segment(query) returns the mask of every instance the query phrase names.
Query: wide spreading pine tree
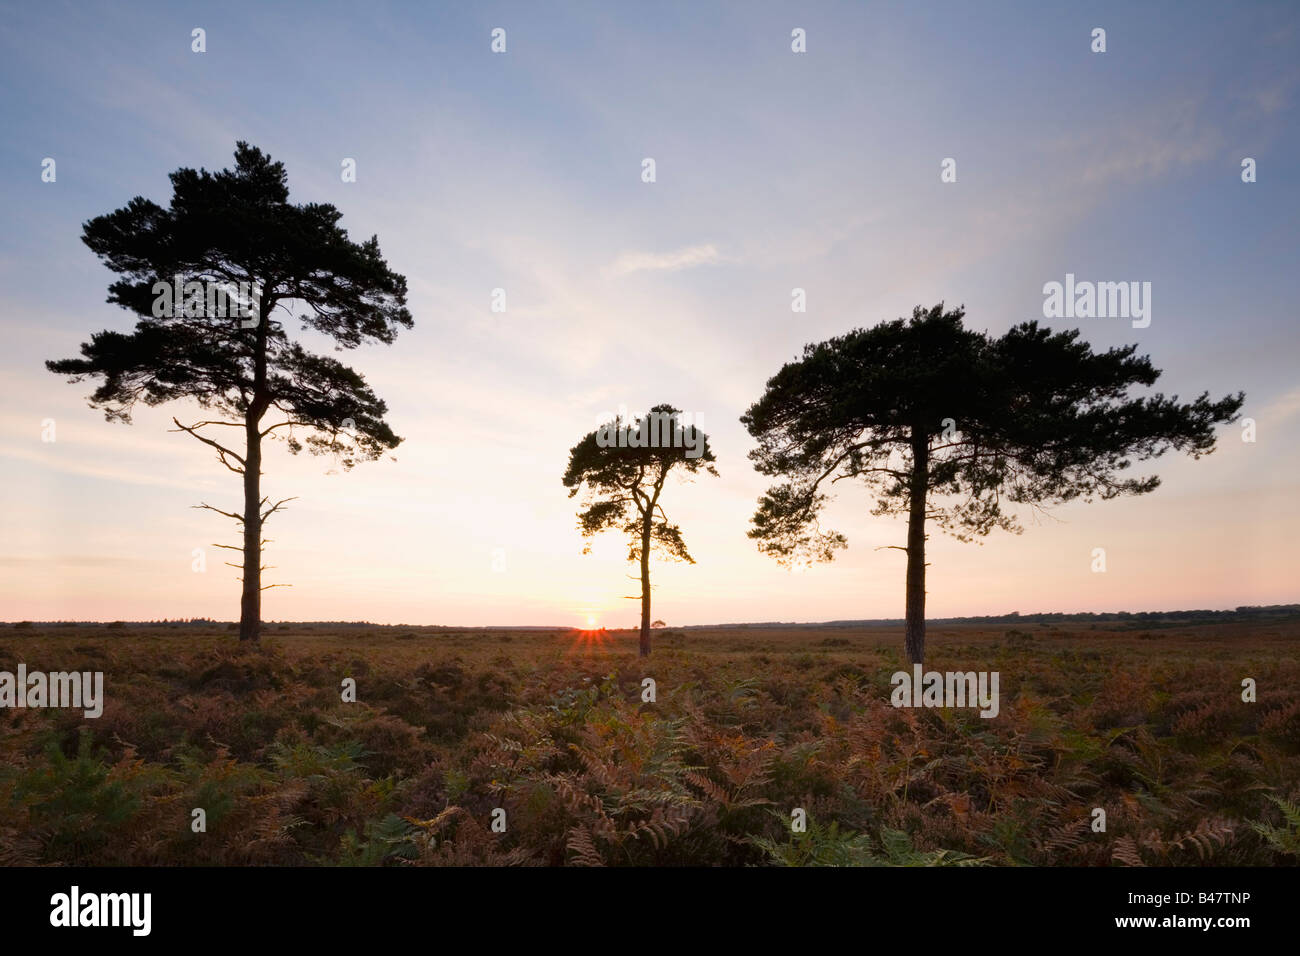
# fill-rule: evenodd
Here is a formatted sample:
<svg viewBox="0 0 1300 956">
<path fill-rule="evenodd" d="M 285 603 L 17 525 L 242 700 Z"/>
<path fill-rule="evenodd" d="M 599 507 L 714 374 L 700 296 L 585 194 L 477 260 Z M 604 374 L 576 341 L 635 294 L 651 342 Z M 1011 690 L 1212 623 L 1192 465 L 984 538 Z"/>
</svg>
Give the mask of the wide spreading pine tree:
<svg viewBox="0 0 1300 956">
<path fill-rule="evenodd" d="M 261 604 L 262 538 L 263 523 L 289 499 L 273 502 L 261 492 L 263 441 L 282 438 L 292 452 L 335 455 L 346 470 L 359 461 L 372 460 L 401 443 L 384 419 L 388 409 L 356 371 L 332 357 L 308 352 L 273 315 L 276 311 L 333 340 L 337 349 L 353 349 L 365 342 L 393 343 L 398 328 L 413 326 L 406 304 L 406 279 L 391 270 L 380 253 L 377 236 L 358 244 L 338 225 L 342 214 L 332 204 L 290 204 L 285 167 L 246 142 L 239 142 L 233 168 L 215 172 L 182 168 L 170 174 L 173 195 L 166 208 L 142 197 L 84 224 L 83 242 L 120 278 L 110 285 L 108 300 L 136 315 L 134 332 L 101 331 L 81 346 L 82 358 L 46 362 L 48 368 L 77 382 L 87 377 L 102 379 L 90 400 L 111 421 L 130 421 L 132 407 L 193 399 L 204 417 L 187 425 L 174 418 L 177 429 L 213 448 L 220 463 L 243 478 L 242 512 L 201 505 L 235 520 L 242 529 L 240 640 L 259 639 Z"/>
<path fill-rule="evenodd" d="M 945 311 L 942 303 L 928 310 L 918 306 L 912 316 L 806 346 L 802 358 L 784 365 L 741 420 L 759 444 L 750 455 L 760 473 L 784 479 L 761 497 L 749 536 L 780 561 L 829 560 L 847 539 L 817 523 L 831 483 L 847 477 L 861 480 L 878 496 L 873 515 L 907 514 L 906 559 L 905 647 L 910 662 L 923 662 L 925 633 L 925 541 L 928 521 L 963 541 L 995 529 L 1020 531 L 1009 505 L 1031 506 L 1149 493 L 1159 485 L 1159 476 L 1125 477 L 1130 464 L 1176 450 L 1198 457 L 1215 449 L 1214 425 L 1234 420 L 1245 398 L 1242 393 L 1211 402 L 1207 392 L 1186 405 L 1158 393 L 1132 398 L 1131 387 L 1152 385 L 1161 373 L 1131 345 L 1095 354 L 1077 330 L 1054 332 L 1027 321 L 998 338 L 964 328 L 964 308 Z"/>
</svg>

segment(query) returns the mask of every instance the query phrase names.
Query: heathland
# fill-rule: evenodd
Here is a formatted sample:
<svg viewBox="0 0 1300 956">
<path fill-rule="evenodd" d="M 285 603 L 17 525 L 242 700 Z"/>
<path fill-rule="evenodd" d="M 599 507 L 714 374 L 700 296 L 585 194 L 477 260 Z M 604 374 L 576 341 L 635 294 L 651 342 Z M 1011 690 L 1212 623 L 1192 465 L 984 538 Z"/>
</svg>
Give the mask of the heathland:
<svg viewBox="0 0 1300 956">
<path fill-rule="evenodd" d="M 993 720 L 973 709 L 892 707 L 890 677 L 906 666 L 901 626 L 767 627 L 657 630 L 652 656 L 638 660 L 635 631 L 518 630 L 269 624 L 260 647 L 241 644 L 224 625 L 22 625 L 0 628 L 0 669 L 103 672 L 104 712 L 95 720 L 74 709 L 4 709 L 0 719 L 0 863 L 20 864 L 159 865 L 682 865 L 853 864 L 878 865 L 1293 865 L 1300 861 L 1300 616 L 1211 622 L 932 624 L 926 670 L 999 672 L 1001 704 Z M 1246 678 L 1256 682 L 1255 701 L 1242 700 Z M 791 831 L 799 809 L 806 831 Z"/>
</svg>

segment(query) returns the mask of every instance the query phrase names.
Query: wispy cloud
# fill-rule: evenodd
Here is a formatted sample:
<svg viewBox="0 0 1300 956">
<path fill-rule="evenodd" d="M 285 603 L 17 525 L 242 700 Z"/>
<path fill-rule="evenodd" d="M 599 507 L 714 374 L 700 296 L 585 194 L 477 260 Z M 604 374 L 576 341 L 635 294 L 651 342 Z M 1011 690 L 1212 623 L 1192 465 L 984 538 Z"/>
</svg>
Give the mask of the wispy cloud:
<svg viewBox="0 0 1300 956">
<path fill-rule="evenodd" d="M 0 567 L 24 569 L 37 565 L 44 567 L 53 566 L 63 568 L 75 567 L 90 568 L 115 568 L 120 569 L 127 566 L 138 567 L 147 566 L 149 562 L 143 559 L 126 557 L 119 555 L 54 555 L 27 554 L 19 556 L 0 556 Z"/>
<path fill-rule="evenodd" d="M 675 271 L 705 265 L 713 265 L 732 260 L 722 256 L 713 244 L 706 244 L 686 247 L 668 252 L 657 253 L 643 252 L 625 252 L 603 270 L 605 277 L 612 278 L 642 271 Z"/>
<path fill-rule="evenodd" d="M 13 447 L 0 447 L 0 458 L 4 458 L 35 463 L 45 471 L 56 471 L 74 475 L 127 484 L 177 488 L 190 490 L 194 489 L 194 483 L 181 480 L 168 478 L 126 468 L 109 468 L 57 460 L 49 455 L 44 455 Z"/>
<path fill-rule="evenodd" d="M 1209 160 L 1224 141 L 1221 131 L 1213 126 L 1205 115 L 1203 100 L 1186 99 L 1180 102 L 1162 104 L 1122 124 L 1111 123 L 1097 124 L 1063 138 L 1055 144 L 1060 156 L 1072 165 L 1079 167 L 1079 177 L 1084 184 L 1103 187 L 1115 181 L 1136 183 L 1166 175 L 1182 167 L 1190 166 Z"/>
<path fill-rule="evenodd" d="M 1300 413 L 1300 387 L 1296 387 L 1279 396 L 1268 404 L 1264 408 L 1257 417 L 1268 425 L 1281 425 Z"/>
</svg>

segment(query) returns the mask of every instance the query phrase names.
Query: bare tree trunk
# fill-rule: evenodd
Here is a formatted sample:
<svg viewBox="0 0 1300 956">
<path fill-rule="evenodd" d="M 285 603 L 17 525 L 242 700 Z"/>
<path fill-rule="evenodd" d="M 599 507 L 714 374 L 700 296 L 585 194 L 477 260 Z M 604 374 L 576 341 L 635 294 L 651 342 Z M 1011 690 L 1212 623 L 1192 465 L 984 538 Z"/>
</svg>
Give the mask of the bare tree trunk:
<svg viewBox="0 0 1300 956">
<path fill-rule="evenodd" d="M 261 590 L 261 497 L 260 486 L 261 445 L 260 422 L 270 402 L 267 392 L 267 320 L 269 301 L 260 301 L 254 343 L 254 389 L 245 417 L 246 441 L 244 476 L 243 568 L 240 623 L 239 630 L 240 640 L 258 642 L 260 638 Z"/>
<path fill-rule="evenodd" d="M 911 479 L 906 578 L 905 647 L 910 664 L 923 663 L 925 644 L 925 540 L 926 496 L 928 481 L 928 435 L 914 427 L 912 440 L 913 470 Z"/>
<path fill-rule="evenodd" d="M 253 419 L 251 413 L 245 424 L 247 437 L 244 474 L 243 571 L 239 636 L 241 641 L 258 641 L 260 637 L 261 587 L 260 582 L 261 557 L 260 484 L 260 465 L 261 455 L 259 422 Z"/>
<path fill-rule="evenodd" d="M 641 622 L 639 648 L 639 657 L 646 657 L 650 655 L 651 649 L 650 627 L 651 613 L 651 597 L 649 564 L 651 540 L 651 527 L 652 515 L 648 513 L 643 525 L 641 556 Z"/>
</svg>

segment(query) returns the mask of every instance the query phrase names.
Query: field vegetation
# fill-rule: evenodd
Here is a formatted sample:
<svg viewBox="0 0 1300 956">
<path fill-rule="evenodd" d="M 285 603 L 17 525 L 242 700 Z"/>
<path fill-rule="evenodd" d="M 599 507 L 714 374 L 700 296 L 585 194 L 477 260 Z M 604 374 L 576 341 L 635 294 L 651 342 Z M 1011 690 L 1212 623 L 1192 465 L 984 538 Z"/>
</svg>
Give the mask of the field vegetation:
<svg viewBox="0 0 1300 956">
<path fill-rule="evenodd" d="M 653 659 L 638 659 L 636 631 L 484 630 L 267 624 L 261 647 L 239 642 L 226 625 L 8 626 L 0 630 L 0 669 L 104 671 L 106 701 L 102 717 L 87 720 L 78 709 L 11 709 L 0 712 L 0 862 L 11 865 L 1293 865 L 1300 861 L 1300 618 L 1187 625 L 934 625 L 926 669 L 1000 671 L 1001 713 L 983 720 L 976 709 L 896 709 L 890 705 L 890 674 L 906 667 L 899 626 L 657 629 Z M 1257 681 L 1258 701 L 1242 702 L 1244 677 Z M 356 680 L 357 702 L 342 702 L 341 683 Z M 807 831 L 792 833 L 793 809 L 806 811 Z M 195 807 L 206 813 L 206 833 L 191 828 Z M 1106 810 L 1105 833 L 1091 827 L 1096 807 Z M 655 702 L 643 701 L 645 677 L 655 679 Z M 504 809 L 504 833 L 491 827 L 497 808 Z"/>
</svg>

